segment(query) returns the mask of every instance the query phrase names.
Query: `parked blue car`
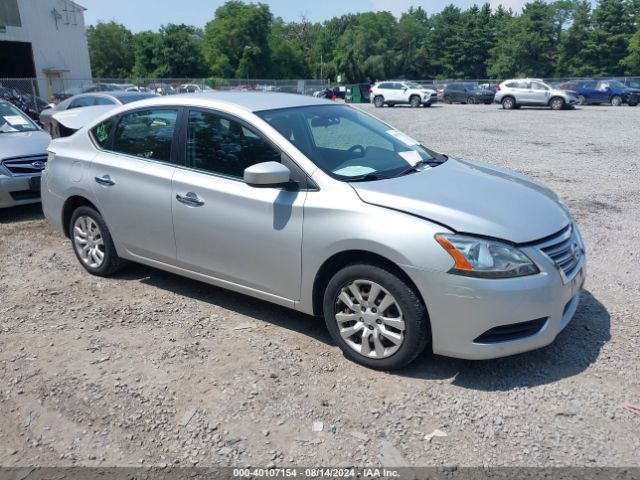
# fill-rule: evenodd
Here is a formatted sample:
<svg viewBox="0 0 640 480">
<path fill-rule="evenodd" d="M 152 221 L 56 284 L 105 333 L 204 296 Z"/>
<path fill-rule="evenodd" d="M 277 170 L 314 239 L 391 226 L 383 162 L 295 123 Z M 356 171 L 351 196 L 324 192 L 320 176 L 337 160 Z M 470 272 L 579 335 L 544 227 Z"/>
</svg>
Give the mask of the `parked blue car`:
<svg viewBox="0 0 640 480">
<path fill-rule="evenodd" d="M 560 86 L 562 89 L 575 91 L 578 97 L 578 104 L 582 105 L 591 104 L 601 104 L 606 103 L 615 106 L 619 106 L 626 102 L 629 106 L 636 106 L 639 101 L 638 95 L 633 92 L 622 83 L 616 80 L 588 80 L 584 81 L 574 81 L 562 83 Z"/>
</svg>

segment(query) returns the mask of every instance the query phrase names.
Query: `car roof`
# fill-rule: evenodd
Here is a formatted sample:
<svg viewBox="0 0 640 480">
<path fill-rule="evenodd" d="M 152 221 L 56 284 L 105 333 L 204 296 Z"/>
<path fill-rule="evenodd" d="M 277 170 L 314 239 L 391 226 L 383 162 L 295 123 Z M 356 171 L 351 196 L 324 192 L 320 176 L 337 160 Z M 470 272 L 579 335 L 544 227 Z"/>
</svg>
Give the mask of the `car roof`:
<svg viewBox="0 0 640 480">
<path fill-rule="evenodd" d="M 139 97 L 137 96 L 148 94 L 149 92 L 128 91 L 124 90 L 116 90 L 112 91 L 105 91 L 87 92 L 79 94 L 74 96 L 74 98 L 92 96 L 108 96 L 112 97 L 116 99 L 125 99 L 129 97 Z"/>
<path fill-rule="evenodd" d="M 273 92 L 204 92 L 202 93 L 191 93 L 152 98 L 136 102 L 135 105 L 143 105 L 148 106 L 157 105 L 161 106 L 166 104 L 214 107 L 220 103 L 236 106 L 251 112 L 317 105 L 336 105 L 335 102 L 304 95 Z"/>
</svg>

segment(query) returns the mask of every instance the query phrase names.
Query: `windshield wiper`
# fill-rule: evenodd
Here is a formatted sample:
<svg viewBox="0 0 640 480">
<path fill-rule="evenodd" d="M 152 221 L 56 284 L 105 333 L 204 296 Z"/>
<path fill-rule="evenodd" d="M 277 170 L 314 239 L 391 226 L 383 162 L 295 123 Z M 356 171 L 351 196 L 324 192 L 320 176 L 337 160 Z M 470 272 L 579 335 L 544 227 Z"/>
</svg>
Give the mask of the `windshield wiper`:
<svg viewBox="0 0 640 480">
<path fill-rule="evenodd" d="M 395 177 L 403 176 L 409 173 L 415 171 L 417 172 L 425 170 L 422 167 L 428 166 L 431 167 L 443 164 L 448 158 L 444 154 L 442 159 L 430 158 L 432 159 L 421 160 L 403 170 L 398 174 Z"/>
<path fill-rule="evenodd" d="M 383 175 L 376 173 L 368 173 L 363 175 L 351 177 L 344 179 L 344 181 L 349 182 L 360 182 L 377 180 L 388 179 L 392 177 Z"/>
</svg>

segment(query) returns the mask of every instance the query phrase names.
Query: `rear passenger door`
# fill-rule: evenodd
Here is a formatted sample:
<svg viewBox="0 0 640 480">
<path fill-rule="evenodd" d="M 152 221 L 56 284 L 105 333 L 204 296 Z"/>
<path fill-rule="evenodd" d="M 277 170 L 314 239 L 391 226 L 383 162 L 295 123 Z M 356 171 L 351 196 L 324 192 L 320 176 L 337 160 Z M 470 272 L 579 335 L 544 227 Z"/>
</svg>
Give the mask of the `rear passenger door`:
<svg viewBox="0 0 640 480">
<path fill-rule="evenodd" d="M 136 110 L 108 120 L 91 130 L 94 141 L 100 150 L 92 163 L 90 180 L 101 212 L 114 238 L 131 256 L 169 263 L 175 262 L 176 252 L 172 221 L 171 182 L 175 171 L 177 126 L 180 109 L 173 107 L 161 107 Z"/>
</svg>

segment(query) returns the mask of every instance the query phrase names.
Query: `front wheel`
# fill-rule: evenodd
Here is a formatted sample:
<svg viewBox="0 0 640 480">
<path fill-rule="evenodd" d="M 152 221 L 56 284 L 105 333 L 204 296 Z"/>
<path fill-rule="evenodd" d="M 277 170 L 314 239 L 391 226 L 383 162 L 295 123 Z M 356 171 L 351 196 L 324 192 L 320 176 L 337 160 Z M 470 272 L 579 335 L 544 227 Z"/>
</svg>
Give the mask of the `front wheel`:
<svg viewBox="0 0 640 480">
<path fill-rule="evenodd" d="M 329 282 L 324 293 L 323 306 L 324 318 L 331 336 L 341 349 L 346 357 L 355 362 L 374 369 L 389 370 L 403 367 L 415 359 L 428 345 L 430 338 L 429 322 L 426 308 L 411 287 L 402 279 L 393 272 L 382 266 L 361 263 L 348 266 L 336 273 Z"/>
<path fill-rule="evenodd" d="M 578 102 L 577 100 L 578 105 L 585 105 L 586 103 L 586 99 L 584 95 L 579 95 L 578 98 Z"/>
<path fill-rule="evenodd" d="M 421 102 L 420 97 L 416 95 L 410 97 L 410 105 L 412 108 L 416 108 L 420 106 Z"/>
<path fill-rule="evenodd" d="M 444 103 L 447 104 L 452 104 L 452 100 L 450 96 L 445 96 L 444 99 Z"/>
<path fill-rule="evenodd" d="M 550 106 L 552 110 L 561 110 L 565 107 L 565 103 L 563 99 L 559 97 L 554 97 L 556 98 L 552 98 L 550 102 Z"/>
<path fill-rule="evenodd" d="M 615 107 L 621 106 L 623 102 L 621 97 L 617 95 L 614 95 L 611 99 L 610 104 Z"/>
<path fill-rule="evenodd" d="M 381 96 L 378 96 L 374 97 L 374 104 L 376 108 L 382 108 L 384 105 L 384 98 Z"/>
<path fill-rule="evenodd" d="M 475 104 L 476 102 L 475 97 L 474 97 L 471 96 L 467 98 L 467 104 Z"/>
<path fill-rule="evenodd" d="M 70 220 L 69 230 L 74 252 L 81 264 L 89 273 L 99 276 L 107 276 L 113 274 L 124 265 L 124 261 L 118 257 L 109 231 L 101 215 L 93 208 L 86 206 L 81 206 L 74 211 Z"/>
</svg>

